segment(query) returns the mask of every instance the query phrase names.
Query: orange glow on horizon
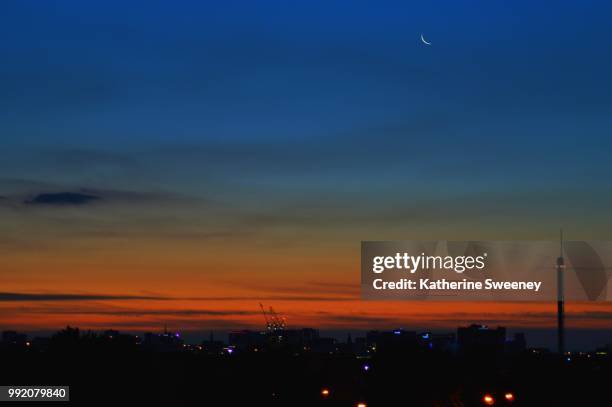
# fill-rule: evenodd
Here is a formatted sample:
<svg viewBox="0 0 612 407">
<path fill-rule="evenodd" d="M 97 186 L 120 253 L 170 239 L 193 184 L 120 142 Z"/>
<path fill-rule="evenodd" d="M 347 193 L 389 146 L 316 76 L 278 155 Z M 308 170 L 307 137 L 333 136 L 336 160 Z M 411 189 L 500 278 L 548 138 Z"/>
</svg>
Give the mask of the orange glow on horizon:
<svg viewBox="0 0 612 407">
<path fill-rule="evenodd" d="M 68 325 L 95 330 L 112 328 L 139 332 L 159 329 L 165 324 L 186 331 L 249 329 L 263 329 L 264 322 L 259 303 L 270 306 L 287 318 L 288 328 L 313 327 L 323 329 L 388 329 L 399 327 L 422 329 L 454 329 L 458 326 L 478 322 L 515 328 L 550 328 L 555 326 L 556 303 L 365 301 L 360 300 L 359 264 L 354 248 L 300 247 L 279 251 L 266 247 L 244 247 L 225 243 L 202 249 L 190 241 L 171 246 L 149 241 L 131 243 L 95 240 L 88 244 L 78 243 L 89 250 L 75 250 L 76 243 L 54 250 L 42 250 L 35 255 L 18 251 L 8 253 L 0 259 L 2 293 L 101 296 L 82 300 L 38 298 L 0 301 L 0 329 L 39 330 L 56 330 Z M 612 313 L 612 303 L 566 303 L 568 328 L 609 328 L 608 320 L 601 317 L 602 313 Z"/>
<path fill-rule="evenodd" d="M 139 331 L 148 330 L 157 330 L 166 323 L 182 330 L 262 328 L 265 322 L 258 306 L 258 297 L 241 298 L 224 297 L 217 301 L 209 299 L 163 300 L 116 300 L 0 302 L 0 313 L 3 329 L 16 328 L 27 330 L 48 329 L 57 329 L 67 325 L 96 330 L 110 328 Z M 314 327 L 322 329 L 388 329 L 400 326 L 426 329 L 445 329 L 476 322 L 520 328 L 552 328 L 556 325 L 554 304 L 525 303 L 471 303 L 367 302 L 356 299 L 338 301 L 312 300 L 277 300 L 273 297 L 264 301 L 288 319 L 288 327 Z M 607 304 L 575 303 L 567 307 L 568 320 L 574 328 L 595 328 L 603 326 L 598 313 L 612 311 L 612 306 Z"/>
</svg>

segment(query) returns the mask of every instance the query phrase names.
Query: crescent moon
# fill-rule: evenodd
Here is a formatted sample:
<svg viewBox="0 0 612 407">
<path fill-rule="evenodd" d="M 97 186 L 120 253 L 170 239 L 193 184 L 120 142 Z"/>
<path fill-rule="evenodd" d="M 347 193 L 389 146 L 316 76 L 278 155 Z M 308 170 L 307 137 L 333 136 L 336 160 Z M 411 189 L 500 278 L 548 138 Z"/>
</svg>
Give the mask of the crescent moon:
<svg viewBox="0 0 612 407">
<path fill-rule="evenodd" d="M 422 33 L 420 37 L 420 38 L 423 43 L 429 46 L 432 44 L 426 40 L 423 35 Z"/>
</svg>

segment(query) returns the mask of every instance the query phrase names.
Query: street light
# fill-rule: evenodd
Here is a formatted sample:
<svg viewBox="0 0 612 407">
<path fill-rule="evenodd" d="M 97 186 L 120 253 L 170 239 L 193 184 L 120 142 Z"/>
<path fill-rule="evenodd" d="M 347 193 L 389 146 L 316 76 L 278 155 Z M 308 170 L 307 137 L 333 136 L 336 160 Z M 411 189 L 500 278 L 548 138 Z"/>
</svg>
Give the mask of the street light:
<svg viewBox="0 0 612 407">
<path fill-rule="evenodd" d="M 482 399 L 483 403 L 488 406 L 491 406 L 495 404 L 495 401 L 493 397 L 489 394 L 485 394 Z"/>
</svg>

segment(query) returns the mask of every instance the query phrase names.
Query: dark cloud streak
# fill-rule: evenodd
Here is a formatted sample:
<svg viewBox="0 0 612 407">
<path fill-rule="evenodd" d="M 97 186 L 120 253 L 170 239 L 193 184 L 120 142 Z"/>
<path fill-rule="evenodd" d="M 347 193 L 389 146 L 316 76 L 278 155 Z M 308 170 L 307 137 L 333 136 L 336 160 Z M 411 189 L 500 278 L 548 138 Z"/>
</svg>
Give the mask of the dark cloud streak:
<svg viewBox="0 0 612 407">
<path fill-rule="evenodd" d="M 55 294 L 35 293 L 22 293 L 0 292 L 0 302 L 19 302 L 42 301 L 85 301 L 108 300 L 166 300 L 169 298 L 158 296 L 119 295 L 95 294 L 77 294 L 59 293 Z"/>
<path fill-rule="evenodd" d="M 24 201 L 25 204 L 38 205 L 83 205 L 93 203 L 101 199 L 101 197 L 96 195 L 74 192 L 57 192 L 55 193 L 40 193 Z"/>
<path fill-rule="evenodd" d="M 63 293 L 26 293 L 0 292 L 0 302 L 17 302 L 40 301 L 65 301 L 120 300 L 140 300 L 163 301 L 217 301 L 221 302 L 234 301 L 268 301 L 272 300 L 279 301 L 349 301 L 356 299 L 351 297 L 300 296 L 283 295 L 263 296 L 232 296 L 210 297 L 170 297 L 158 295 L 123 295 L 101 294 L 85 294 Z"/>
</svg>

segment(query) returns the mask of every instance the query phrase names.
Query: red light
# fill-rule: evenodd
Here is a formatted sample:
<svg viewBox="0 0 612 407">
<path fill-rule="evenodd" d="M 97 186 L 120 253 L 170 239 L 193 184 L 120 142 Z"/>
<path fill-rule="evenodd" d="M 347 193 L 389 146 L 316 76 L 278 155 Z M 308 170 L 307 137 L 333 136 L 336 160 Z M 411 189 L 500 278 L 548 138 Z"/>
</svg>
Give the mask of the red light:
<svg viewBox="0 0 612 407">
<path fill-rule="evenodd" d="M 494 405 L 495 401 L 493 397 L 491 395 L 487 394 L 485 394 L 482 399 L 483 403 L 488 406 L 490 406 Z"/>
<path fill-rule="evenodd" d="M 515 400 L 515 397 L 513 393 L 507 392 L 509 393 L 505 393 L 505 396 L 504 396 L 507 401 L 512 402 Z"/>
</svg>

